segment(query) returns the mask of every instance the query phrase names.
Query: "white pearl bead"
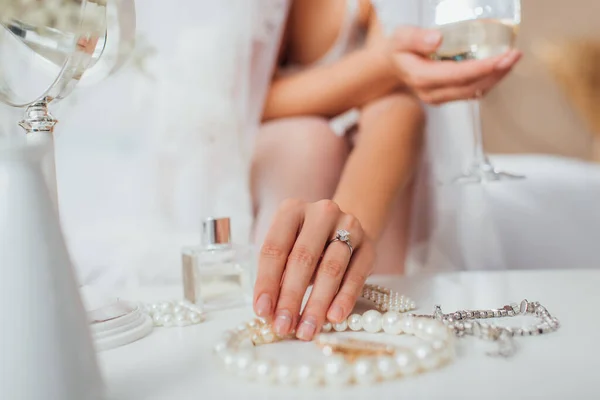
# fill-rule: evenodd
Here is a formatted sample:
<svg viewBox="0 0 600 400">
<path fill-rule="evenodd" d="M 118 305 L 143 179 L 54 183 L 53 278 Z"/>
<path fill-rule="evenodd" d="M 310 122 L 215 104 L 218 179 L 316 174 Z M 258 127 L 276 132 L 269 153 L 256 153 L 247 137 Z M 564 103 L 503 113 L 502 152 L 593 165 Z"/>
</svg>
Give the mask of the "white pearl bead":
<svg viewBox="0 0 600 400">
<path fill-rule="evenodd" d="M 290 385 L 295 383 L 296 379 L 294 368 L 290 366 L 285 364 L 279 364 L 276 369 L 276 377 L 279 383 L 285 385 Z"/>
<path fill-rule="evenodd" d="M 343 332 L 347 330 L 348 326 L 347 322 L 348 321 L 344 320 L 343 321 L 339 323 L 333 324 L 333 329 L 338 332 Z"/>
<path fill-rule="evenodd" d="M 331 323 L 328 322 L 323 325 L 321 330 L 326 333 L 331 331 L 332 329 L 333 328 Z"/>
<path fill-rule="evenodd" d="M 161 325 L 165 327 L 169 327 L 173 325 L 174 324 L 174 320 L 172 315 L 170 314 L 164 314 L 161 319 Z"/>
<path fill-rule="evenodd" d="M 156 313 L 152 315 L 152 317 L 153 321 L 156 326 L 161 326 L 162 324 L 162 314 L 160 313 Z"/>
<path fill-rule="evenodd" d="M 254 375 L 258 382 L 263 383 L 270 383 L 274 381 L 275 377 L 273 364 L 269 361 L 265 360 L 261 360 L 254 364 Z"/>
<path fill-rule="evenodd" d="M 376 333 L 380 331 L 382 327 L 382 314 L 375 310 L 370 310 L 363 314 L 362 319 L 362 323 L 363 329 L 367 332 L 372 333 Z"/>
<path fill-rule="evenodd" d="M 174 315 L 174 324 L 177 326 L 183 326 L 187 325 L 189 321 L 188 320 L 187 312 L 183 311 L 184 312 L 179 312 L 175 314 Z"/>
<path fill-rule="evenodd" d="M 261 329 L 260 333 L 264 342 L 267 343 L 272 343 L 275 339 L 275 335 L 269 326 L 265 326 Z"/>
<path fill-rule="evenodd" d="M 177 305 L 172 306 L 172 308 L 171 312 L 175 314 L 179 313 L 183 311 L 185 311 L 181 306 L 176 304 Z"/>
<path fill-rule="evenodd" d="M 234 354 L 229 351 L 227 351 L 222 355 L 222 359 L 225 366 L 226 370 L 230 371 L 234 370 L 236 362 L 237 362 L 237 358 Z"/>
<path fill-rule="evenodd" d="M 401 331 L 407 334 L 414 334 L 415 330 L 414 321 L 412 317 L 404 317 L 401 323 Z"/>
<path fill-rule="evenodd" d="M 378 372 L 383 379 L 391 379 L 395 377 L 398 373 L 398 365 L 395 360 L 391 357 L 379 357 L 376 362 Z"/>
<path fill-rule="evenodd" d="M 440 363 L 439 359 L 434 352 L 431 346 L 426 344 L 418 346 L 415 350 L 415 355 L 417 358 L 420 365 L 423 369 L 428 370 L 436 368 Z"/>
<path fill-rule="evenodd" d="M 191 323 L 196 324 L 197 324 L 203 321 L 204 318 L 203 318 L 202 314 L 198 313 L 199 312 L 190 311 L 188 316 Z"/>
<path fill-rule="evenodd" d="M 362 328 L 362 319 L 361 315 L 357 314 L 352 314 L 348 319 L 348 324 L 349 328 L 353 331 L 360 331 Z"/>
<path fill-rule="evenodd" d="M 373 383 L 378 379 L 377 371 L 372 362 L 367 359 L 360 359 L 354 363 L 354 378 L 357 383 L 363 385 L 368 385 Z"/>
<path fill-rule="evenodd" d="M 155 303 L 151 304 L 149 308 L 152 312 L 160 310 L 159 309 L 159 305 L 160 304 Z"/>
<path fill-rule="evenodd" d="M 418 368 L 418 364 L 416 359 L 412 353 L 407 351 L 398 351 L 395 356 L 395 360 L 399 371 L 402 375 L 407 376 L 412 375 L 417 372 Z"/>
<path fill-rule="evenodd" d="M 297 370 L 297 379 L 298 383 L 302 386 L 316 386 L 320 384 L 322 380 L 322 374 L 318 367 L 314 367 L 310 365 L 306 364 L 304 365 L 300 365 Z"/>
<path fill-rule="evenodd" d="M 254 355 L 249 352 L 239 353 L 236 359 L 236 367 L 238 375 L 245 377 L 250 377 L 253 371 Z"/>
<path fill-rule="evenodd" d="M 160 303 L 158 308 L 161 312 L 165 313 L 173 311 L 172 310 L 172 304 L 169 302 L 162 302 L 164 303 Z"/>
<path fill-rule="evenodd" d="M 445 342 L 441 340 L 435 340 L 431 345 L 432 348 L 436 356 L 440 359 L 440 363 L 447 360 L 451 359 L 451 355 L 450 346 Z"/>
<path fill-rule="evenodd" d="M 340 356 L 333 356 L 328 359 L 325 365 L 324 370 L 324 378 L 327 383 L 331 385 L 343 385 L 347 384 L 350 380 L 352 375 L 352 371 L 348 366 L 344 358 Z"/>
<path fill-rule="evenodd" d="M 248 328 L 253 329 L 257 329 L 260 325 L 258 320 L 257 319 L 253 319 L 247 323 Z"/>
<path fill-rule="evenodd" d="M 383 315 L 382 320 L 382 327 L 384 331 L 388 334 L 397 335 L 402 332 L 402 319 L 399 313 L 391 311 L 393 312 L 388 312 Z"/>
<path fill-rule="evenodd" d="M 229 348 L 228 344 L 224 341 L 219 341 L 213 348 L 213 352 L 217 355 L 223 355 Z"/>
</svg>

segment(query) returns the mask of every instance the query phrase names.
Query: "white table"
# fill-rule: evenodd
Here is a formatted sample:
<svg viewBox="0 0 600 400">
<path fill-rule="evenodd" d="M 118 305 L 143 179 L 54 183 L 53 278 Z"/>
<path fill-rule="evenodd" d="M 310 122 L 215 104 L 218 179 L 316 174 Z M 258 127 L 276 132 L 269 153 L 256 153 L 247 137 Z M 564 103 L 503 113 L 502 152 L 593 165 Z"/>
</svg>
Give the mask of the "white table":
<svg viewBox="0 0 600 400">
<path fill-rule="evenodd" d="M 599 304 L 597 291 L 600 286 L 600 271 L 509 271 L 505 272 L 467 272 L 408 278 L 390 277 L 375 277 L 372 281 L 398 289 L 417 300 L 420 312 L 430 313 L 434 305 L 440 303 L 445 312 L 468 308 L 495 308 L 511 302 L 518 302 L 524 298 L 540 301 L 563 324 L 557 332 L 541 336 L 518 338 L 519 351 L 512 359 L 499 359 L 486 356 L 484 351 L 489 345 L 467 338 L 460 340 L 456 361 L 440 370 L 412 378 L 364 387 L 307 389 L 258 385 L 226 374 L 212 356 L 211 347 L 225 330 L 232 328 L 251 316 L 251 310 L 233 310 L 211 315 L 205 324 L 184 328 L 157 328 L 149 337 L 124 347 L 98 354 L 112 400 L 188 400 L 221 398 L 230 399 L 287 399 L 298 398 L 321 399 L 343 398 L 412 399 L 512 399 L 535 398 L 556 399 L 579 398 L 597 398 L 600 357 L 598 342 L 599 319 L 595 312 Z M 129 299 L 144 300 L 170 299 L 180 293 L 173 288 L 138 290 Z M 276 344 L 278 354 L 288 357 L 300 356 L 315 345 L 292 342 Z"/>
</svg>

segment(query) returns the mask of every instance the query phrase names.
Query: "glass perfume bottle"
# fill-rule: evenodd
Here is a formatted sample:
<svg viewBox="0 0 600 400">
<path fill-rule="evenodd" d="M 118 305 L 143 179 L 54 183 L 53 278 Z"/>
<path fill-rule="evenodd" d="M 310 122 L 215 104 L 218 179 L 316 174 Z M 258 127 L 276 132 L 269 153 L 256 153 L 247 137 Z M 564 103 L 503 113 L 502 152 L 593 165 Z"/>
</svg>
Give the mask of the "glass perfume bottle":
<svg viewBox="0 0 600 400">
<path fill-rule="evenodd" d="M 247 305 L 252 303 L 255 272 L 254 252 L 251 246 L 235 244 L 231 242 L 230 218 L 208 218 L 202 222 L 201 244 L 197 246 L 190 246 L 182 248 L 182 259 L 184 296 L 186 300 L 193 303 L 207 311 L 211 311 Z"/>
</svg>

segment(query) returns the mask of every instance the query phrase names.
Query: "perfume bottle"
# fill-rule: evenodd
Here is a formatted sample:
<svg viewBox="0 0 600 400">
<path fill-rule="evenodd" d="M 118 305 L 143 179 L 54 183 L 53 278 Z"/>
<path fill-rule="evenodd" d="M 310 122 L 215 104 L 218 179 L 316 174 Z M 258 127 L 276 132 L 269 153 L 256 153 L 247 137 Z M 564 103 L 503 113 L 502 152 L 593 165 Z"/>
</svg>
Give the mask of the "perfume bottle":
<svg viewBox="0 0 600 400">
<path fill-rule="evenodd" d="M 184 298 L 207 311 L 211 311 L 247 305 L 252 303 L 255 272 L 254 252 L 251 246 L 235 244 L 231 243 L 230 218 L 208 218 L 202 222 L 201 245 L 182 248 L 182 258 Z"/>
</svg>

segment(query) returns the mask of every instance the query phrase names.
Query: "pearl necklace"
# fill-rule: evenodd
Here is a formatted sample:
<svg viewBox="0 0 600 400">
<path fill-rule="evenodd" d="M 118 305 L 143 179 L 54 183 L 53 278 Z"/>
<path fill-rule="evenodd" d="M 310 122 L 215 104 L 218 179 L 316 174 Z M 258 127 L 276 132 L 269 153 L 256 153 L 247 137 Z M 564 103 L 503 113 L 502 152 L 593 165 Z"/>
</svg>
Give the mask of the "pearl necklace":
<svg viewBox="0 0 600 400">
<path fill-rule="evenodd" d="M 351 383 L 366 384 L 429 371 L 440 367 L 453 359 L 455 336 L 452 330 L 436 319 L 403 316 L 393 310 L 383 315 L 374 309 L 361 315 L 353 314 L 344 323 L 334 325 L 335 331 L 343 331 L 349 329 L 356 331 L 363 330 L 370 333 L 384 332 L 397 335 L 402 333 L 417 336 L 426 342 L 412 348 L 401 348 L 378 342 L 370 342 L 335 338 L 327 340 L 320 334 L 317 343 L 322 347 L 326 356 L 326 361 L 320 365 L 294 365 L 258 358 L 255 348 L 243 345 L 249 340 L 255 344 L 266 344 L 285 339 L 277 336 L 269 325 L 260 319 L 254 319 L 225 334 L 223 340 L 215 345 L 214 351 L 227 370 L 239 376 L 265 383 L 316 385 L 342 385 Z"/>
<path fill-rule="evenodd" d="M 151 303 L 153 304 L 142 305 L 142 310 L 152 318 L 155 327 L 183 327 L 198 324 L 204 321 L 205 317 L 203 311 L 194 304 L 187 301 L 166 301 L 168 302 Z"/>
</svg>

